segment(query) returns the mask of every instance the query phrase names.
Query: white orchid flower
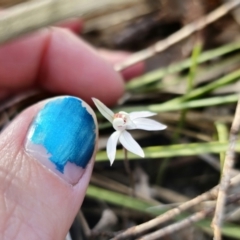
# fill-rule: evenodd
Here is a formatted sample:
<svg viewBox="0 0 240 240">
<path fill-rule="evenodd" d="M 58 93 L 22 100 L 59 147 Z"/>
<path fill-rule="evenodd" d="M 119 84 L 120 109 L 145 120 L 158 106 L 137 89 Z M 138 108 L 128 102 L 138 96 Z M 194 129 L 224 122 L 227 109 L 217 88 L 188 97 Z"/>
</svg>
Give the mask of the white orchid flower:
<svg viewBox="0 0 240 240">
<path fill-rule="evenodd" d="M 151 119 L 146 119 L 157 114 L 149 111 L 144 111 L 127 113 L 122 111 L 114 114 L 111 110 L 100 101 L 96 98 L 92 98 L 96 106 L 102 115 L 111 123 L 112 123 L 113 127 L 116 131 L 112 134 L 108 140 L 107 145 L 107 154 L 111 164 L 112 165 L 115 159 L 116 151 L 117 144 L 119 140 L 123 147 L 129 151 L 144 158 L 144 153 L 142 149 L 139 144 L 138 144 L 127 130 L 139 129 L 151 131 L 163 130 L 167 127 L 165 125 Z"/>
</svg>

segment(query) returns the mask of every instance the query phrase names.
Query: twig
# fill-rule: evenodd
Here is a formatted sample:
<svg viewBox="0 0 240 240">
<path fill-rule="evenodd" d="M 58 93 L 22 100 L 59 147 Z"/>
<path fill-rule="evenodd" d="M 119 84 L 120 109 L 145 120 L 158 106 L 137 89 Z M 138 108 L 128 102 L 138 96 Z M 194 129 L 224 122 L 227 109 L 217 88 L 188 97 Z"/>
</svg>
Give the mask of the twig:
<svg viewBox="0 0 240 240">
<path fill-rule="evenodd" d="M 175 223 L 163 228 L 156 231 L 152 233 L 146 235 L 138 239 L 139 240 L 154 240 L 159 239 L 164 236 L 167 235 L 171 234 L 184 228 L 190 225 L 203 219 L 209 215 L 214 211 L 214 207 L 212 207 L 206 210 L 200 211 L 190 216 L 185 219 Z M 228 197 L 227 202 L 229 204 L 238 201 L 240 198 L 240 194 L 238 193 L 239 194 L 234 194 Z"/>
<path fill-rule="evenodd" d="M 134 64 L 147 59 L 151 57 L 157 53 L 161 52 L 165 50 L 171 46 L 179 42 L 188 37 L 192 34 L 202 29 L 225 15 L 240 4 L 240 0 L 233 0 L 225 3 L 218 8 L 213 11 L 206 16 L 204 16 L 197 20 L 185 26 L 181 29 L 163 40 L 158 42 L 150 47 L 136 53 L 131 56 L 125 61 L 121 63 L 115 65 L 115 70 L 118 71 L 122 71 L 122 70 L 127 68 Z"/>
<path fill-rule="evenodd" d="M 221 180 L 220 182 L 218 195 L 214 217 L 212 222 L 212 226 L 214 231 L 214 240 L 221 240 L 221 228 L 225 210 L 225 205 L 227 193 L 230 183 L 230 175 L 232 168 L 234 164 L 235 152 L 235 148 L 238 135 L 240 127 L 240 98 L 239 98 L 237 106 L 230 133 L 228 150 L 227 150 L 224 162 Z"/>
<path fill-rule="evenodd" d="M 139 240 L 154 240 L 159 239 L 164 236 L 167 235 L 168 235 L 188 226 L 195 222 L 197 222 L 205 218 L 210 212 L 209 210 L 207 211 L 201 211 L 196 213 L 185 219 L 181 221 L 170 225 L 166 227 L 149 234 L 146 235 L 140 238 L 137 239 Z"/>
<path fill-rule="evenodd" d="M 195 198 L 191 199 L 191 200 L 180 205 L 176 208 L 174 208 L 159 216 L 147 222 L 141 224 L 137 226 L 132 227 L 120 233 L 114 238 L 112 239 L 117 240 L 118 240 L 136 236 L 146 231 L 158 226 L 163 223 L 172 219 L 178 215 L 182 212 L 198 204 L 203 201 L 213 198 L 217 196 L 218 190 L 218 184 L 217 186 L 213 188 L 207 192 L 200 195 Z M 232 178 L 230 183 L 231 187 L 236 186 L 240 181 L 240 174 L 238 174 L 238 175 Z"/>
</svg>

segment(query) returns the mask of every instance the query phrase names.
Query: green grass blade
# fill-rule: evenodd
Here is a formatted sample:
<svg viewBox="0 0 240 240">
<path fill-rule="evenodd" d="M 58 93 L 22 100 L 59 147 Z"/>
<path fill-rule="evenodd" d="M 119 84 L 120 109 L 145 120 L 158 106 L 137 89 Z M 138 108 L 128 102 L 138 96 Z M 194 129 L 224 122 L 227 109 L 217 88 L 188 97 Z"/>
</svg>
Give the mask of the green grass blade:
<svg viewBox="0 0 240 240">
<path fill-rule="evenodd" d="M 129 112 L 136 111 L 141 111 L 146 110 L 155 112 L 159 112 L 175 111 L 185 109 L 190 109 L 195 108 L 206 107 L 216 105 L 220 105 L 237 102 L 239 97 L 239 94 L 231 94 L 231 95 L 216 97 L 207 98 L 199 100 L 194 100 L 186 102 L 179 102 L 167 105 L 160 103 L 162 104 L 153 104 L 145 106 L 127 107 L 115 109 L 114 112 L 123 111 Z"/>
<path fill-rule="evenodd" d="M 225 76 L 206 85 L 202 87 L 200 87 L 194 90 L 183 96 L 179 97 L 176 98 L 164 103 L 164 105 L 167 105 L 172 104 L 178 102 L 182 102 L 191 99 L 196 98 L 202 95 L 209 93 L 214 90 L 221 87 L 225 86 L 236 81 L 240 78 L 240 69 L 239 69 Z"/>
<path fill-rule="evenodd" d="M 209 142 L 207 143 L 196 143 L 182 144 L 178 144 L 167 146 L 159 146 L 149 147 L 143 148 L 145 154 L 145 158 L 156 159 L 167 157 L 191 156 L 202 154 L 211 153 L 219 153 L 227 150 L 228 146 L 228 142 Z M 96 156 L 96 161 L 109 161 L 106 154 L 106 151 L 99 151 Z M 124 156 L 122 150 L 118 150 L 116 156 L 116 160 L 124 160 Z M 139 160 L 139 156 L 129 153 L 128 156 L 129 160 Z M 236 151 L 240 152 L 240 142 L 238 142 L 236 147 Z"/>
<path fill-rule="evenodd" d="M 166 68 L 156 70 L 146 74 L 140 77 L 135 78 L 126 85 L 126 89 L 129 90 L 133 90 L 135 89 L 154 82 L 169 74 L 175 73 L 186 69 L 190 67 L 192 63 L 190 57 L 189 59 L 182 61 L 183 62 L 173 64 Z M 200 55 L 197 61 L 198 64 L 208 61 L 215 58 L 237 50 L 240 49 L 240 42 L 235 42 L 237 43 L 232 43 L 216 49 L 204 52 Z"/>
<path fill-rule="evenodd" d="M 198 59 L 199 59 L 202 48 L 202 44 L 200 43 L 199 43 L 194 47 L 191 58 L 191 63 L 190 70 L 188 75 L 187 88 L 187 93 L 189 93 L 192 89 L 194 84 L 194 80 L 196 76 L 198 63 Z"/>
<path fill-rule="evenodd" d="M 91 185 L 90 184 L 85 195 L 88 197 L 94 198 L 96 199 L 105 201 L 109 203 L 128 208 L 142 212 L 148 212 L 148 210 L 147 209 L 155 205 L 144 200 L 132 197 L 119 193 L 118 193 L 98 187 Z"/>
<path fill-rule="evenodd" d="M 216 122 L 215 125 L 217 130 L 218 136 L 219 143 L 220 142 L 227 142 L 228 140 L 228 129 L 226 125 L 226 124 L 218 122 Z M 225 152 L 223 151 L 224 152 L 220 152 L 220 159 L 221 171 L 223 168 L 225 157 Z"/>
<path fill-rule="evenodd" d="M 197 43 L 193 50 L 191 58 L 191 64 L 187 80 L 186 94 L 190 94 L 193 88 L 194 82 L 196 76 L 198 63 L 198 59 L 201 52 L 202 46 L 202 44 L 201 43 Z M 186 116 L 187 114 L 187 109 L 185 109 L 181 111 L 181 113 L 180 120 L 179 120 L 177 129 L 173 137 L 173 143 L 178 142 L 178 140 L 180 132 L 184 125 Z M 164 166 L 164 164 L 161 164 L 161 166 Z M 160 170 L 163 171 L 165 171 L 165 169 Z"/>
</svg>

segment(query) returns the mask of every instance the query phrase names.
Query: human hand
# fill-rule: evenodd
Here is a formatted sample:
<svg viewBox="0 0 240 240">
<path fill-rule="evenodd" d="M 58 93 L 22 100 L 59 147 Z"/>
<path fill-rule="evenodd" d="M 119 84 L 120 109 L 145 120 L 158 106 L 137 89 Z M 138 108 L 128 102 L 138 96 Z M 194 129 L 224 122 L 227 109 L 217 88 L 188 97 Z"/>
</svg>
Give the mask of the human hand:
<svg viewBox="0 0 240 240">
<path fill-rule="evenodd" d="M 77 98 L 65 96 L 46 100 L 31 106 L 23 112 L 4 130 L 0 136 L 0 239 L 12 240 L 27 239 L 64 239 L 83 200 L 90 178 L 96 150 L 97 134 L 97 126 L 94 113 L 87 105 Z M 24 89 L 36 87 L 42 88 L 54 93 L 71 94 L 89 102 L 91 97 L 99 98 L 108 105 L 114 104 L 123 92 L 124 83 L 120 75 L 114 71 L 110 63 L 105 62 L 97 52 L 69 31 L 59 28 L 49 28 L 0 47 L 0 94 L 4 95 Z M 103 52 L 105 60 L 110 58 L 113 62 L 125 55 L 114 55 L 109 52 Z M 125 74 L 132 75 L 131 71 Z"/>
</svg>

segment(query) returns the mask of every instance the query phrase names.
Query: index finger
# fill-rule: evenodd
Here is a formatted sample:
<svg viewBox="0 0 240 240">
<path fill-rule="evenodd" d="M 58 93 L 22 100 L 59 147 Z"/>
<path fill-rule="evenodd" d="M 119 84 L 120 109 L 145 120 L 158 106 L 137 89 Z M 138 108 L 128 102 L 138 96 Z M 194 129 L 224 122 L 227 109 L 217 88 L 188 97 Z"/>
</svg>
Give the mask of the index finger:
<svg viewBox="0 0 240 240">
<path fill-rule="evenodd" d="M 110 63 L 106 62 L 98 55 L 96 51 L 83 41 L 66 29 L 56 28 L 49 28 L 40 31 L 32 35 L 13 42 L 8 43 L 0 47 L 0 89 L 7 89 L 14 90 L 32 87 L 39 86 L 56 93 L 61 93 L 75 95 L 89 102 L 91 97 L 95 97 L 100 99 L 107 104 L 112 104 L 122 95 L 124 87 L 123 81 L 120 75 L 114 71 Z"/>
</svg>

